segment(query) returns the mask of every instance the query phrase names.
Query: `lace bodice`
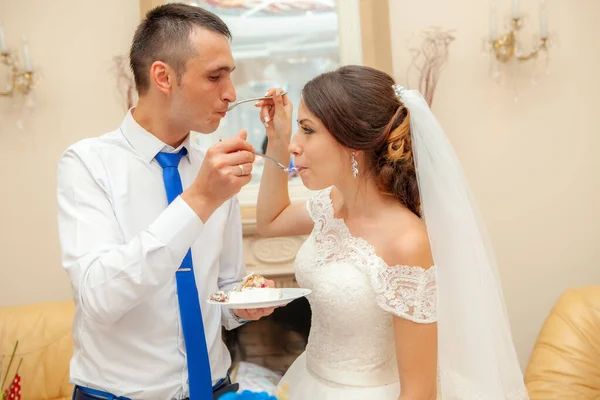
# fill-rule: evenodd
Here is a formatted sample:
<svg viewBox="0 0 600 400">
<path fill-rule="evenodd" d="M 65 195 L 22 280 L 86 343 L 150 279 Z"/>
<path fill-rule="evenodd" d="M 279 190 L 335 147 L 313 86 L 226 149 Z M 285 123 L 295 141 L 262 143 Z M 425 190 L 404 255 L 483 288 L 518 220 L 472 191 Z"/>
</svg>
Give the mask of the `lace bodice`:
<svg viewBox="0 0 600 400">
<path fill-rule="evenodd" d="M 419 267 L 401 266 L 388 266 L 375 252 L 374 248 L 362 238 L 352 236 L 343 220 L 334 217 L 329 189 L 320 192 L 307 203 L 308 211 L 315 223 L 313 231 L 298 253 L 296 261 L 296 276 L 299 284 L 312 290 L 309 300 L 313 312 L 311 331 L 307 349 L 307 365 L 319 375 L 339 383 L 360 386 L 363 381 L 369 384 L 383 384 L 398 381 L 393 337 L 392 314 L 420 323 L 430 323 L 436 320 L 435 298 L 436 290 L 435 280 L 436 268 L 424 269 Z"/>
<path fill-rule="evenodd" d="M 386 385 L 398 381 L 392 321 L 392 314 L 420 323 L 430 323 L 437 320 L 436 307 L 436 282 L 437 266 L 426 269 L 402 265 L 388 266 L 376 253 L 373 247 L 366 240 L 352 235 L 342 219 L 335 218 L 329 189 L 320 192 L 308 201 L 307 208 L 315 224 L 312 233 L 299 250 L 296 260 L 296 278 L 301 287 L 311 288 L 312 292 L 308 297 L 313 312 L 311 331 L 306 350 L 306 366 L 314 375 L 340 385 L 353 387 Z M 527 400 L 528 396 L 524 384 L 501 397 L 490 397 L 478 382 L 472 382 L 450 369 L 438 366 L 438 391 L 443 386 L 444 395 L 438 394 L 438 398 L 446 400 Z"/>
</svg>

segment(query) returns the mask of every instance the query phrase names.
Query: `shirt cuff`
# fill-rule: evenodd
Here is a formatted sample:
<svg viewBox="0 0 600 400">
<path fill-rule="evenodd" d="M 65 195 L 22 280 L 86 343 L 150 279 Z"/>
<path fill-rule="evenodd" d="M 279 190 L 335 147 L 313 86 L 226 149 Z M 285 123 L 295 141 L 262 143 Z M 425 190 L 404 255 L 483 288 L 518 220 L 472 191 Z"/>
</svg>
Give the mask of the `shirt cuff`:
<svg viewBox="0 0 600 400">
<path fill-rule="evenodd" d="M 190 248 L 193 242 L 199 235 L 204 227 L 204 223 L 188 204 L 179 196 L 161 213 L 161 215 L 149 226 L 149 232 L 155 236 L 158 240 L 173 249 L 185 252 Z"/>
<path fill-rule="evenodd" d="M 233 312 L 233 310 L 222 306 L 222 325 L 226 330 L 230 330 L 234 329 L 251 321 L 240 318 Z"/>
</svg>

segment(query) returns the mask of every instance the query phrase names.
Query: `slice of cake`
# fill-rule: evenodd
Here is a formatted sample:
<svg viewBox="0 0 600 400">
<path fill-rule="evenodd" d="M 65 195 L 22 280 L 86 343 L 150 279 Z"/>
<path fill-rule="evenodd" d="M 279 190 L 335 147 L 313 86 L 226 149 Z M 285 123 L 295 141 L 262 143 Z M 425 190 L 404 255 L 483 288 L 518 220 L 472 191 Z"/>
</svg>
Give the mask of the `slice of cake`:
<svg viewBox="0 0 600 400">
<path fill-rule="evenodd" d="M 220 302 L 224 303 L 229 301 L 229 296 L 224 292 L 222 291 L 218 291 L 213 293 L 209 297 L 211 301 Z"/>
<path fill-rule="evenodd" d="M 282 289 L 266 287 L 266 280 L 263 276 L 252 273 L 250 275 L 246 276 L 238 286 L 234 290 L 229 293 L 229 302 L 236 303 L 242 303 L 263 302 L 277 300 L 283 297 Z"/>
<path fill-rule="evenodd" d="M 238 292 L 248 288 L 266 288 L 266 280 L 263 276 L 253 273 L 245 276 L 241 283 L 233 290 Z"/>
<path fill-rule="evenodd" d="M 247 288 L 240 291 L 232 291 L 229 295 L 229 303 L 245 303 L 264 302 L 278 300 L 283 297 L 283 293 L 281 289 L 275 288 L 254 288 L 250 287 L 252 288 Z"/>
</svg>

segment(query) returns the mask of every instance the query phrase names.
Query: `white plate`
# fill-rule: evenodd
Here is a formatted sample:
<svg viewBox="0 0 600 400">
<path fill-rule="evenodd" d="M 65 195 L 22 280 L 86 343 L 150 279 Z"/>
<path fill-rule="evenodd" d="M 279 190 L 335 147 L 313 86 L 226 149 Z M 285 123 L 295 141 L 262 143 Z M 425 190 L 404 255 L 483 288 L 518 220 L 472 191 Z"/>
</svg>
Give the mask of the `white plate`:
<svg viewBox="0 0 600 400">
<path fill-rule="evenodd" d="M 210 304 L 220 305 L 227 308 L 242 309 L 247 309 L 271 307 L 286 305 L 295 299 L 306 296 L 311 293 L 311 289 L 299 288 L 282 288 L 283 295 L 282 298 L 276 300 L 257 302 L 234 302 L 236 303 L 228 302 L 219 302 L 211 300 L 206 300 Z"/>
</svg>

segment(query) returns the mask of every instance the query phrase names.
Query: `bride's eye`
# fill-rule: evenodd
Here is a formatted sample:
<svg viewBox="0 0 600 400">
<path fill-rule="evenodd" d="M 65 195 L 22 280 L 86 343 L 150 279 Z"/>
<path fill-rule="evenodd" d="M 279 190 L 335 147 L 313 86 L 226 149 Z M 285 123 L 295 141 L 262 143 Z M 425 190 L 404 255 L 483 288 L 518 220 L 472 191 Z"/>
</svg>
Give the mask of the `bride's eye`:
<svg viewBox="0 0 600 400">
<path fill-rule="evenodd" d="M 305 132 L 303 133 L 310 134 L 314 133 L 314 130 L 311 129 L 307 127 L 303 126 L 301 126 L 301 129 Z"/>
</svg>

